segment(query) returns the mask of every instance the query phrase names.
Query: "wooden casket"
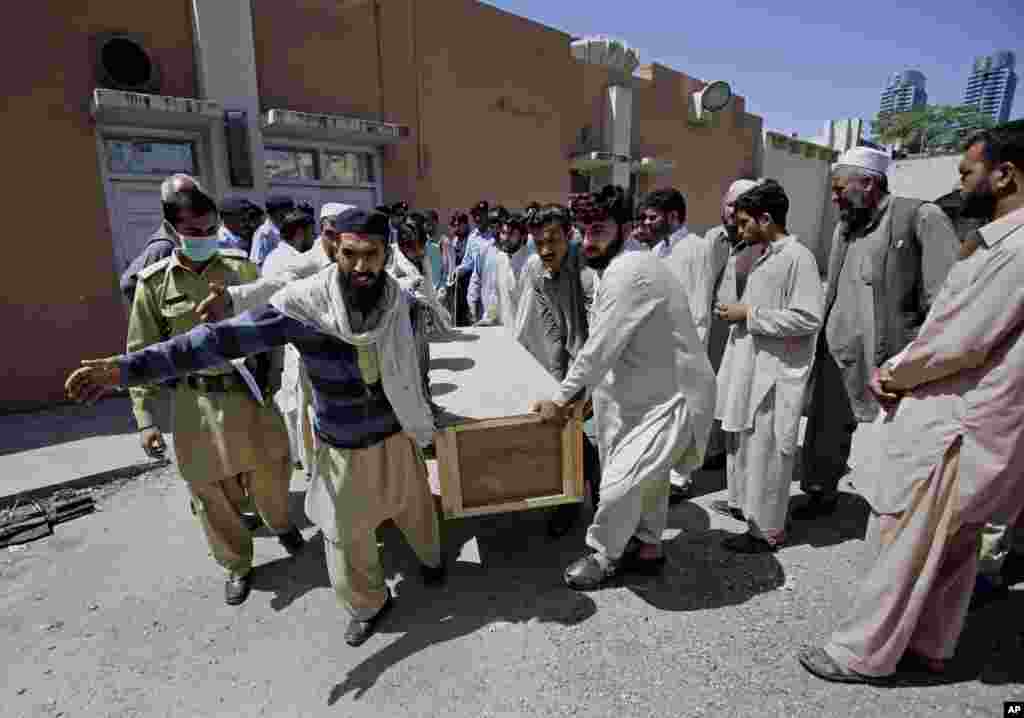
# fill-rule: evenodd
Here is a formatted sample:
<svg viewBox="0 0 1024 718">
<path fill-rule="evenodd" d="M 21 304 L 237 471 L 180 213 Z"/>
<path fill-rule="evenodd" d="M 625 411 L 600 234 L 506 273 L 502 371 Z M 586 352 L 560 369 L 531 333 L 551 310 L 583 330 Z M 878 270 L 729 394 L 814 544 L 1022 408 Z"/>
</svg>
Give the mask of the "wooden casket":
<svg viewBox="0 0 1024 718">
<path fill-rule="evenodd" d="M 446 518 L 502 513 L 583 501 L 582 452 L 582 423 L 578 415 L 562 427 L 541 423 L 539 415 L 529 412 L 532 402 L 554 397 L 559 384 L 515 339 L 510 329 L 498 326 L 461 328 L 450 340 L 431 342 L 430 382 L 433 399 L 444 411 L 434 438 L 443 510 Z"/>
</svg>

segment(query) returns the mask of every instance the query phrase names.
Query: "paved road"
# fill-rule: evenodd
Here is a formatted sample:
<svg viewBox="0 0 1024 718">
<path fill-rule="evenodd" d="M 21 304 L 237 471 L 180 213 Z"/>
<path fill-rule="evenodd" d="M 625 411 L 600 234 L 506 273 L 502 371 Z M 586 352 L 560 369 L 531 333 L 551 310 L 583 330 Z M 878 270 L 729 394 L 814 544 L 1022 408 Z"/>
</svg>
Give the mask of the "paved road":
<svg viewBox="0 0 1024 718">
<path fill-rule="evenodd" d="M 378 634 L 362 647 L 350 648 L 340 639 L 346 621 L 328 585 L 320 539 L 310 526 L 307 551 L 294 561 L 270 538 L 257 539 L 255 589 L 247 604 L 235 609 L 222 604 L 222 582 L 187 507 L 184 486 L 170 467 L 106 490 L 99 513 L 59 526 L 55 536 L 0 555 L 0 641 L 6 661 L 0 689 L 2 716 L 391 716 L 559 716 L 956 716 L 1001 716 L 1004 699 L 1024 699 L 1024 590 L 971 619 L 949 685 L 891 689 L 828 685 L 805 674 L 792 657 L 803 644 L 820 642 L 845 609 L 859 560 L 866 508 L 850 495 L 835 521 L 795 531 L 792 545 L 775 556 L 737 557 L 720 549 L 721 538 L 743 526 L 705 510 L 710 500 L 721 497 L 722 475 L 699 474 L 702 496 L 671 511 L 667 575 L 592 594 L 573 593 L 560 584 L 560 572 L 582 549 L 582 529 L 554 543 L 544 537 L 545 516 L 537 512 L 447 522 L 443 540 L 453 559 L 449 584 L 429 590 L 418 579 L 415 558 L 392 527 L 380 531 L 397 606 Z M 291 486 L 299 516 L 304 480 L 297 474 Z"/>
</svg>

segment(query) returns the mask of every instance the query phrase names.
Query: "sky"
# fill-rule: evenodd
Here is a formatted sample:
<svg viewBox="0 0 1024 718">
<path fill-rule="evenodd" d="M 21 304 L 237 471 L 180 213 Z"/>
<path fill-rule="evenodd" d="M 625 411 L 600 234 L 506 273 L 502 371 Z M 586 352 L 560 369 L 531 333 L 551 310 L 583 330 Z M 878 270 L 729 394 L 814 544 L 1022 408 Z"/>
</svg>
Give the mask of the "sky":
<svg viewBox="0 0 1024 718">
<path fill-rule="evenodd" d="M 913 68 L 925 73 L 930 104 L 960 104 L 974 57 L 1004 49 L 1017 53 L 1018 86 L 1010 119 L 1024 117 L 1024 0 L 981 0 L 977 2 L 865 0 L 843 4 L 818 0 L 786 0 L 765 11 L 763 0 L 716 0 L 694 3 L 683 0 L 633 0 L 627 3 L 604 0 L 490 0 L 489 4 L 577 36 L 601 34 L 619 38 L 638 50 L 641 64 L 656 62 L 705 81 L 726 80 L 746 101 L 747 111 L 764 117 L 764 128 L 811 139 L 820 135 L 827 120 L 860 116 L 866 123 L 876 115 L 881 93 L 891 73 Z"/>
</svg>

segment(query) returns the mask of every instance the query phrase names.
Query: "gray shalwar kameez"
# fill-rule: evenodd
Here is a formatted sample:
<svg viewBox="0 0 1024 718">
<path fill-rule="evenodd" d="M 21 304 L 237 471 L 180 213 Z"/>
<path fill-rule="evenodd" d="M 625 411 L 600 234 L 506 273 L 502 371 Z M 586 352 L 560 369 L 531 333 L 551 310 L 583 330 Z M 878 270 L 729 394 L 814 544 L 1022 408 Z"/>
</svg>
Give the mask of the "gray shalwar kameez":
<svg viewBox="0 0 1024 718">
<path fill-rule="evenodd" d="M 587 544 L 610 559 L 619 560 L 631 536 L 652 544 L 660 543 L 667 518 L 670 468 L 677 465 L 688 471 L 701 465 L 714 408 L 715 390 L 714 375 L 690 314 L 686 292 L 665 264 L 651 253 L 627 252 L 614 257 L 601 276 L 594 299 L 589 338 L 576 356 L 555 400 L 568 403 L 583 390 L 591 387 L 602 470 L 600 503 L 587 534 Z"/>
</svg>

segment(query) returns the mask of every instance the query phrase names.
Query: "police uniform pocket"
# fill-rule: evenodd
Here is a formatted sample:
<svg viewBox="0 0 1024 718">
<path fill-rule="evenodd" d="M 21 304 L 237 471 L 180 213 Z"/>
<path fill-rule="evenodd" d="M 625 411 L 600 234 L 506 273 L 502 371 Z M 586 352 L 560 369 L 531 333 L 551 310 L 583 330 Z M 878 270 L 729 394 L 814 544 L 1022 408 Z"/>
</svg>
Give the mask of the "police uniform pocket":
<svg viewBox="0 0 1024 718">
<path fill-rule="evenodd" d="M 190 330 L 196 323 L 195 310 L 198 304 L 186 295 L 179 295 L 174 297 L 167 297 L 161 307 L 161 313 L 171 330 L 171 334 L 175 335 Z"/>
</svg>

